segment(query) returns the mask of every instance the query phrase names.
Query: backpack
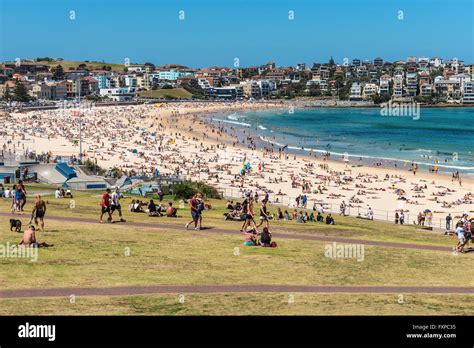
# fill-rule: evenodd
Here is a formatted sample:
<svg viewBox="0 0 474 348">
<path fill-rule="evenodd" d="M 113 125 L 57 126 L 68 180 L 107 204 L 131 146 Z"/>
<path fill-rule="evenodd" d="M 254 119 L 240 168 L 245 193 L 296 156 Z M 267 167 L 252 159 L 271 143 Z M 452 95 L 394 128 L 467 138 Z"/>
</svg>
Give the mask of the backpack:
<svg viewBox="0 0 474 348">
<path fill-rule="evenodd" d="M 271 245 L 272 248 L 276 248 L 277 247 L 277 243 L 276 242 L 272 242 Z"/>
</svg>

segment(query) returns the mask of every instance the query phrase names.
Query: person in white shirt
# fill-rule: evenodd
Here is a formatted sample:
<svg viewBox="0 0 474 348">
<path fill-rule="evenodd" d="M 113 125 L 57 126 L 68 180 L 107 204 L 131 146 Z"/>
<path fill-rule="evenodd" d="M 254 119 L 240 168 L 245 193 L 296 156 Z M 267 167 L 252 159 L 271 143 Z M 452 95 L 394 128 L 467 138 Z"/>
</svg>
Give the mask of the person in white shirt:
<svg viewBox="0 0 474 348">
<path fill-rule="evenodd" d="M 455 231 L 456 233 L 458 238 L 458 242 L 455 248 L 455 250 L 460 252 L 463 253 L 464 253 L 464 246 L 466 243 L 465 232 L 464 227 L 460 226 L 458 227 L 457 227 Z"/>
<path fill-rule="evenodd" d="M 120 203 L 120 199 L 124 197 L 122 193 L 120 192 L 118 187 L 116 187 L 114 191 L 111 195 L 111 215 L 113 214 L 115 210 L 117 210 L 119 214 L 120 220 L 121 222 L 125 222 L 127 220 L 124 220 L 122 216 L 122 212 Z"/>
<path fill-rule="evenodd" d="M 61 191 L 58 187 L 55 192 L 55 198 L 61 198 Z"/>
<path fill-rule="evenodd" d="M 371 219 L 372 221 L 373 219 L 373 212 L 371 208 L 372 207 L 369 207 L 367 213 L 367 218 Z"/>
</svg>

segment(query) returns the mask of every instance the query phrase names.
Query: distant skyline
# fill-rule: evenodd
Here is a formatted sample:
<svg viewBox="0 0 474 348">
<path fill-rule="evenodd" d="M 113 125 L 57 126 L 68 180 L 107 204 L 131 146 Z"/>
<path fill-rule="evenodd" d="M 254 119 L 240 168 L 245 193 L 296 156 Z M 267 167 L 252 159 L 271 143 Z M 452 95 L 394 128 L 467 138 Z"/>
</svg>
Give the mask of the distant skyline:
<svg viewBox="0 0 474 348">
<path fill-rule="evenodd" d="M 467 65 L 474 62 L 474 8 L 472 0 L 404 0 L 391 1 L 365 0 L 360 1 L 340 0 L 168 0 L 114 0 L 0 0 L 0 60 L 12 60 L 16 58 L 59 57 L 69 60 L 88 60 L 123 63 L 127 57 L 132 62 L 143 63 L 148 61 L 158 65 L 174 63 L 193 67 L 234 66 L 234 59 L 238 58 L 241 66 L 260 65 L 270 60 L 282 67 L 299 63 L 327 62 L 331 56 L 340 64 L 344 58 L 374 59 L 377 55 L 387 61 L 404 60 L 409 56 L 421 56 L 463 59 Z"/>
</svg>

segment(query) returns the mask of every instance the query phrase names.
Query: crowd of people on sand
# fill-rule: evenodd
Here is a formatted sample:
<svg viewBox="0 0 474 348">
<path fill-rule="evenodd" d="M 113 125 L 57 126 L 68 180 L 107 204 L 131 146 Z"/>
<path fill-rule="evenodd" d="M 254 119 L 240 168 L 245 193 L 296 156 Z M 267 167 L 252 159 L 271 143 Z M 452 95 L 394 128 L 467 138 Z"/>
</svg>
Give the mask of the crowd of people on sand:
<svg viewBox="0 0 474 348">
<path fill-rule="evenodd" d="M 400 172 L 384 171 L 383 163 L 374 171 L 356 166 L 339 166 L 330 160 L 330 154 L 311 153 L 304 157 L 289 154 L 287 147 L 261 141 L 247 130 L 199 116 L 200 109 L 203 113 L 214 107 L 236 110 L 250 105 L 195 103 L 164 104 L 158 108 L 152 105 L 94 108 L 83 112 L 82 122 L 84 157 L 104 166 L 117 168 L 128 175 L 193 178 L 224 190 L 232 190 L 244 198 L 244 202 L 232 202 L 225 219 L 242 222 L 242 234 L 254 229 L 258 234 L 261 228 L 270 229 L 270 222 L 276 220 L 292 220 L 299 223 L 322 222 L 333 225 L 335 211 L 326 207 L 341 204 L 340 215 L 344 216 L 356 209 L 368 209 L 363 218 L 375 219 L 371 206 L 393 212 L 399 204 L 411 205 L 420 210 L 430 208 L 434 213 L 415 218 L 417 223 L 428 225 L 434 215 L 441 211 L 467 210 L 474 202 L 474 194 L 463 187 L 460 173 L 453 173 L 452 182 L 457 184 L 455 189 L 448 184 L 421 177 L 416 162 L 397 169 L 411 172 L 410 177 Z M 55 144 L 54 150 L 68 152 L 71 163 L 77 163 L 78 158 L 70 153 L 77 153 L 77 144 L 71 145 L 72 139 L 78 139 L 79 121 L 67 110 L 38 111 L 12 115 L 3 120 L 8 126 L 0 131 L 6 140 L 1 147 L 2 154 L 14 154 L 20 152 L 27 157 L 50 162 L 62 156 L 41 148 L 45 144 Z M 137 199 L 128 205 L 129 213 L 143 213 L 152 216 L 174 216 L 177 211 L 173 204 Z M 105 217 L 109 222 L 117 210 L 120 221 L 124 221 L 120 201 L 124 196 L 115 189 L 103 194 L 100 221 Z M 12 210 L 21 214 L 26 200 L 26 194 L 16 186 L 7 188 L 0 185 L 0 196 L 12 198 Z M 189 199 L 192 220 L 187 225 L 199 230 L 202 226 L 201 197 L 195 196 Z M 408 215 L 417 216 L 406 207 L 395 211 L 395 224 L 407 224 Z M 288 209 L 282 208 L 270 213 L 268 203 L 285 204 L 288 200 Z M 56 198 L 69 198 L 69 193 L 60 188 L 55 193 Z M 258 212 L 253 213 L 253 203 L 265 202 Z M 252 201 L 246 196 L 244 187 L 251 192 Z M 189 117 L 180 117 L 190 112 Z"/>
</svg>

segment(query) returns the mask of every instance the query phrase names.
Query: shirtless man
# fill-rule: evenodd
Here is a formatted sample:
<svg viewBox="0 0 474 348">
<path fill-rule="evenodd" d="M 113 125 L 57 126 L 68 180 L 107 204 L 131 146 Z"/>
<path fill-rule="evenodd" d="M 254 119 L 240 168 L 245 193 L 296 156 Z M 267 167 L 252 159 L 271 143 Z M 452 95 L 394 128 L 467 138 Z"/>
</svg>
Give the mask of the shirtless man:
<svg viewBox="0 0 474 348">
<path fill-rule="evenodd" d="M 41 195 L 37 194 L 36 199 L 32 213 L 31 219 L 30 220 L 30 224 L 34 217 L 34 220 L 37 227 L 38 225 L 38 221 L 39 219 L 40 227 L 40 231 L 44 232 L 44 218 L 46 211 L 46 204 L 43 199 L 42 201 Z"/>
<path fill-rule="evenodd" d="M 35 227 L 31 225 L 30 225 L 28 229 L 26 230 L 25 231 L 22 239 L 18 245 L 24 247 L 38 247 L 42 246 L 46 247 L 53 246 L 43 242 L 43 243 L 38 242 L 36 238 L 35 231 Z"/>
</svg>

